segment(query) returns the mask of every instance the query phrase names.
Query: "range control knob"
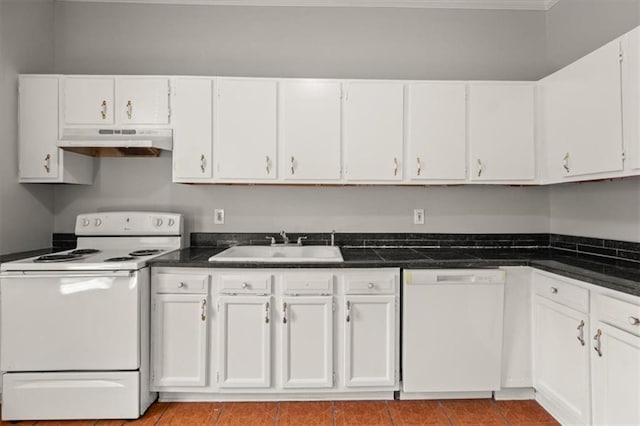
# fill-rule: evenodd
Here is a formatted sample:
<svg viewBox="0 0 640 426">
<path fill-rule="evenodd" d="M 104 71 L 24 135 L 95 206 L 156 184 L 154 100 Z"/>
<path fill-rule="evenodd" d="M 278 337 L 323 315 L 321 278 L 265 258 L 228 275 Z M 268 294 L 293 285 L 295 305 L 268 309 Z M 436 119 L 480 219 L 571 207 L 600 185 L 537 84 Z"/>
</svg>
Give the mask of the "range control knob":
<svg viewBox="0 0 640 426">
<path fill-rule="evenodd" d="M 154 220 L 154 224 L 156 227 L 160 227 L 163 223 L 163 219 L 161 218 L 157 218 Z"/>
<path fill-rule="evenodd" d="M 82 220 L 81 225 L 85 227 L 90 225 L 90 220 L 86 218 L 85 218 L 83 219 Z"/>
<path fill-rule="evenodd" d="M 96 218 L 94 222 L 94 225 L 97 227 L 101 226 L 102 222 L 103 221 L 99 218 Z"/>
</svg>

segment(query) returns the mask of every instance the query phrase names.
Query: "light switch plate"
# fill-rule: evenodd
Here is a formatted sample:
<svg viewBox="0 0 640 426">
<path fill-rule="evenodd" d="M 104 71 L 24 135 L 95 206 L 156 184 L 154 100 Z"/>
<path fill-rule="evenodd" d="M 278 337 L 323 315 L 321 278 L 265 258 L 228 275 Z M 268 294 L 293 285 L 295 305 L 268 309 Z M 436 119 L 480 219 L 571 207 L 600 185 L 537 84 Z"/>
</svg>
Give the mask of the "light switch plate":
<svg viewBox="0 0 640 426">
<path fill-rule="evenodd" d="M 224 209 L 215 209 L 214 212 L 214 224 L 224 224 L 225 220 L 225 214 Z"/>
<path fill-rule="evenodd" d="M 414 209 L 414 224 L 419 225 L 423 225 L 425 222 L 425 218 L 424 209 Z"/>
</svg>

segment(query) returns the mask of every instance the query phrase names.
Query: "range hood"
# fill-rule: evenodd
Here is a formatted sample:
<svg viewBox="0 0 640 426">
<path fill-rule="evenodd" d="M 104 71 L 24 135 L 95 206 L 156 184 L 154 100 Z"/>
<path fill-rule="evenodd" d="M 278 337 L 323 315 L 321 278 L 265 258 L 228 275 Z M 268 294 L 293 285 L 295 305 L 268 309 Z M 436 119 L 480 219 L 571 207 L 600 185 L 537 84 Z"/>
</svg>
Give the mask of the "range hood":
<svg viewBox="0 0 640 426">
<path fill-rule="evenodd" d="M 172 133 L 171 129 L 101 128 L 65 128 L 62 135 L 62 139 L 58 141 L 57 146 L 65 150 L 96 157 L 159 156 L 162 150 L 171 151 L 172 147 Z"/>
</svg>

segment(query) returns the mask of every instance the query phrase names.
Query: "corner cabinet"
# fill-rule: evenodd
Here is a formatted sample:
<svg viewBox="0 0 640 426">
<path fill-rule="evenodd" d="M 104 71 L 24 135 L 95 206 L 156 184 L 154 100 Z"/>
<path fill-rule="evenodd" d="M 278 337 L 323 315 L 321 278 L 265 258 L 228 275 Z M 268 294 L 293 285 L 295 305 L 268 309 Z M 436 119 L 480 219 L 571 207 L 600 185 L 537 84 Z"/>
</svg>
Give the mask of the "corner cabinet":
<svg viewBox="0 0 640 426">
<path fill-rule="evenodd" d="M 93 180 L 93 170 L 94 160 L 90 157 L 62 150 L 57 146 L 58 136 L 58 130 L 59 77 L 48 75 L 20 75 L 19 83 L 19 181 L 23 183 L 58 183 L 91 184 Z"/>
<path fill-rule="evenodd" d="M 399 390 L 399 269 L 342 270 L 320 269 L 222 269 L 154 268 L 152 275 L 153 302 L 152 325 L 152 389 L 167 393 L 210 393 L 212 399 L 250 399 L 258 396 L 287 399 L 292 397 L 329 398 L 332 392 L 356 397 L 393 398 L 393 392 Z"/>
</svg>

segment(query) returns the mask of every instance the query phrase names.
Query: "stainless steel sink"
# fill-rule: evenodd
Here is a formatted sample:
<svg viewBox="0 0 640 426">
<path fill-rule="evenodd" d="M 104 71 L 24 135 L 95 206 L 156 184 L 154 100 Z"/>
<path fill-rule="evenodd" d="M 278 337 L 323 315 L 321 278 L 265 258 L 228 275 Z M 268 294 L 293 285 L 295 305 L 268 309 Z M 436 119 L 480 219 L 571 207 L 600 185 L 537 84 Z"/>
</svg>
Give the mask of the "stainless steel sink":
<svg viewBox="0 0 640 426">
<path fill-rule="evenodd" d="M 334 246 L 310 246 L 284 245 L 282 246 L 236 246 L 223 251 L 209 258 L 209 262 L 280 262 L 284 263 L 299 262 L 319 263 L 326 262 L 343 262 L 343 258 L 339 248 Z"/>
</svg>

